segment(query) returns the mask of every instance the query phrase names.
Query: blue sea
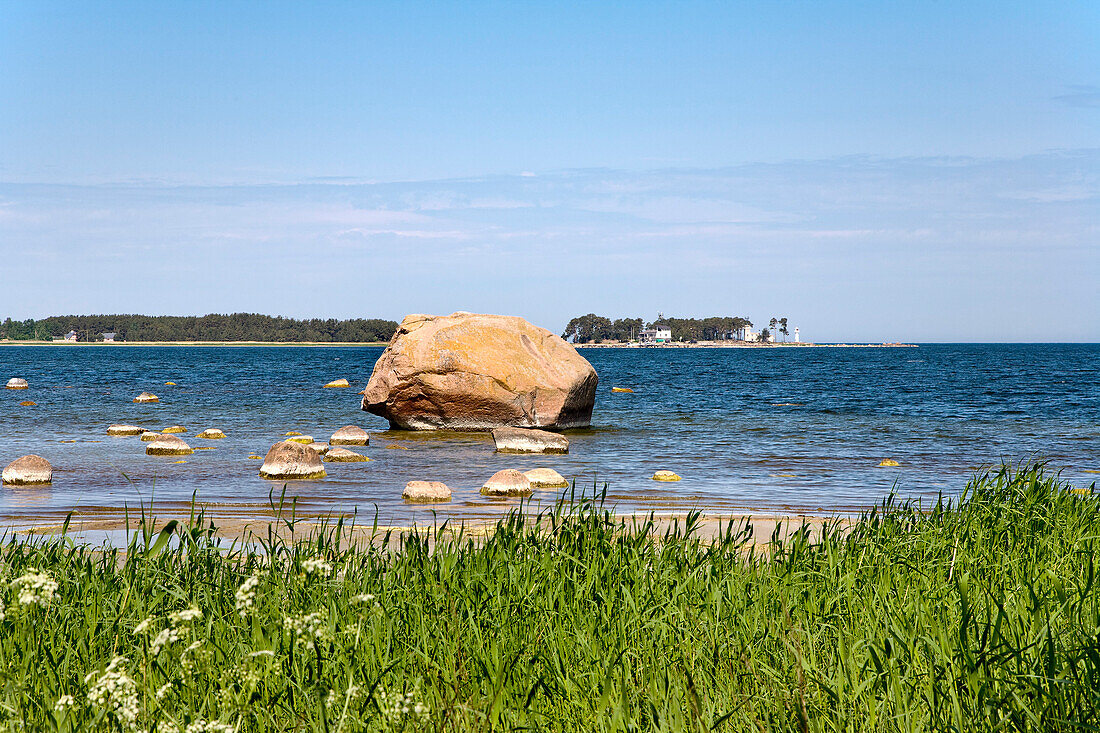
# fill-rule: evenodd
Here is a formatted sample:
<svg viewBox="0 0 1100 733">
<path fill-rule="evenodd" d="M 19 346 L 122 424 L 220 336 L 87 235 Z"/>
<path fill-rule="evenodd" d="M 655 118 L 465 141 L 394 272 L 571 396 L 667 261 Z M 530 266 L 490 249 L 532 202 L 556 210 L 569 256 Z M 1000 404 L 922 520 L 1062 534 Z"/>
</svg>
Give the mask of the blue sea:
<svg viewBox="0 0 1100 733">
<path fill-rule="evenodd" d="M 0 518 L 7 525 L 29 516 L 44 518 L 137 505 L 155 495 L 158 507 L 184 507 L 195 497 L 216 515 L 261 516 L 284 485 L 261 479 L 251 454 L 262 455 L 289 430 L 324 441 L 343 424 L 359 424 L 372 434 L 367 463 L 327 464 L 328 478 L 288 484 L 301 512 L 342 512 L 390 524 L 441 517 L 489 517 L 517 502 L 481 498 L 480 483 L 501 468 L 551 467 L 588 489 L 606 483 L 608 501 L 622 511 L 714 510 L 822 514 L 849 513 L 875 504 L 891 493 L 929 501 L 959 492 L 974 472 L 1003 461 L 1047 460 L 1076 485 L 1087 486 L 1100 477 L 1100 345 L 929 345 L 917 348 L 583 349 L 601 378 L 591 430 L 568 431 L 571 447 L 568 456 L 495 455 L 489 435 L 391 432 L 383 419 L 360 411 L 360 397 L 381 347 L 244 347 L 0 346 L 0 382 L 19 375 L 31 382 L 28 391 L 0 390 L 0 466 L 27 452 L 41 454 L 55 466 L 52 487 L 0 491 Z M 214 447 L 183 459 L 147 456 L 138 437 L 108 437 L 106 427 L 126 422 L 158 430 L 180 423 L 190 445 Z M 401 488 L 411 479 L 442 480 L 455 489 L 453 502 L 428 508 L 404 505 Z M 228 433 L 223 441 L 198 440 L 195 434 L 212 426 Z M 682 475 L 679 483 L 657 483 L 650 478 L 660 468 Z M 134 404 L 131 399 L 144 390 L 160 395 L 160 404 Z M 322 389 L 322 384 L 343 376 L 351 389 Z M 543 491 L 534 500 L 550 504 L 560 491 Z M 886 457 L 902 464 L 896 468 L 879 468 Z M 612 393 L 612 387 L 631 387 L 633 394 Z"/>
</svg>

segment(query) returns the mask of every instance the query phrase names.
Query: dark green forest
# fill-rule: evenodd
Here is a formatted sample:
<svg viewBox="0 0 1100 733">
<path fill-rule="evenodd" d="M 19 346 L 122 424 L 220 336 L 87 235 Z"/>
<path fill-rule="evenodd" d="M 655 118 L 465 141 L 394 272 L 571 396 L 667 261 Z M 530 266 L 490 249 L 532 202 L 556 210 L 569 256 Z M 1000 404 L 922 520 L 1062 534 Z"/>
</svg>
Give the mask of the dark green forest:
<svg viewBox="0 0 1100 733">
<path fill-rule="evenodd" d="M 103 341 L 102 333 L 115 333 L 117 341 L 259 341 L 282 342 L 385 342 L 391 338 L 399 325 L 394 321 L 381 319 L 312 319 L 304 320 L 248 313 L 197 316 L 151 316 L 130 314 L 118 315 L 53 316 L 38 320 L 15 321 L 7 317 L 0 326 L 0 339 L 49 341 L 53 337 L 61 337 L 71 331 L 76 331 L 80 342 Z"/>
<path fill-rule="evenodd" d="M 732 316 L 715 316 L 703 318 L 681 318 L 659 317 L 656 321 L 648 322 L 641 318 L 611 319 L 591 313 L 571 320 L 562 335 L 566 339 L 578 343 L 589 343 L 607 341 L 624 341 L 638 340 L 640 331 L 657 323 L 667 326 L 671 329 L 673 341 L 718 340 L 740 338 L 741 331 L 754 325 L 747 318 Z M 785 329 L 786 319 L 781 319 Z"/>
</svg>

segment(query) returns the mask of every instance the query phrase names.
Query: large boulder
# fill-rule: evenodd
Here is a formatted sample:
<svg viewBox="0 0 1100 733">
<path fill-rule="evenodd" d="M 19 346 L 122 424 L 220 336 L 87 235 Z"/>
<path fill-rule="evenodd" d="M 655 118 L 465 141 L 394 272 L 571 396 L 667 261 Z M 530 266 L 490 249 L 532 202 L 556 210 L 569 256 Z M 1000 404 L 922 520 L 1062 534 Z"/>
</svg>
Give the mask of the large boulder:
<svg viewBox="0 0 1100 733">
<path fill-rule="evenodd" d="M 512 469 L 504 469 L 496 473 L 483 484 L 480 491 L 481 495 L 502 497 L 521 496 L 530 496 L 532 492 L 532 485 L 530 479 L 522 472 Z"/>
<path fill-rule="evenodd" d="M 146 455 L 166 455 L 170 456 L 189 455 L 193 454 L 193 449 L 184 441 L 175 435 L 167 434 L 169 435 L 162 434 L 150 442 L 146 449 Z"/>
<path fill-rule="evenodd" d="M 9 486 L 23 486 L 46 485 L 52 483 L 52 466 L 47 460 L 37 455 L 30 454 L 17 459 L 5 467 L 0 475 L 0 483 Z"/>
<path fill-rule="evenodd" d="M 436 481 L 425 481 L 416 480 L 407 482 L 401 497 L 407 502 L 420 503 L 425 503 L 447 501 L 451 499 L 452 491 L 446 484 Z"/>
<path fill-rule="evenodd" d="M 362 446 L 369 445 L 369 435 L 363 428 L 353 425 L 348 425 L 339 429 L 332 434 L 329 441 L 330 445 L 357 445 Z"/>
<path fill-rule="evenodd" d="M 363 395 L 362 408 L 389 420 L 392 428 L 427 430 L 435 429 L 486 430 L 504 426 L 560 429 L 589 426 L 598 379 L 593 367 L 560 337 L 519 317 L 458 313 L 447 316 L 407 315 L 377 363 Z"/>
<path fill-rule="evenodd" d="M 306 446 L 295 442 L 283 441 L 273 445 L 267 454 L 259 471 L 261 478 L 278 480 L 297 479 L 311 479 L 324 478 L 326 474 L 320 454 Z"/>
</svg>

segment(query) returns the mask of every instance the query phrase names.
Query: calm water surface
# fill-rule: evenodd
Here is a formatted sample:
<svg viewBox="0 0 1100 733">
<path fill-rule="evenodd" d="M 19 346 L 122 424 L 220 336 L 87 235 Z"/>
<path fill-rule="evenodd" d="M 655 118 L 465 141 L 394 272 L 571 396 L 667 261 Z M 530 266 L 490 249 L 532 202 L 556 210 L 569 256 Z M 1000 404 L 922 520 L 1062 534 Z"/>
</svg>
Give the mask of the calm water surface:
<svg viewBox="0 0 1100 733">
<path fill-rule="evenodd" d="M 584 349 L 601 378 L 592 430 L 570 431 L 571 453 L 556 457 L 496 455 L 489 435 L 390 433 L 384 420 L 361 411 L 356 392 L 364 387 L 381 348 L 120 347 L 0 347 L 0 381 L 23 375 L 32 386 L 26 391 L 0 390 L 0 466 L 27 452 L 43 455 L 55 466 L 52 488 L 2 490 L 0 517 L 58 514 L 70 510 L 134 506 L 155 487 L 157 502 L 189 502 L 193 493 L 225 514 L 249 515 L 267 506 L 270 491 L 283 486 L 260 479 L 250 453 L 262 454 L 287 431 L 297 430 L 323 441 L 344 424 L 359 424 L 372 433 L 368 464 L 326 464 L 328 479 L 292 483 L 288 491 L 307 510 L 355 511 L 391 523 L 431 517 L 428 509 L 403 505 L 399 494 L 408 479 L 443 480 L 455 489 L 454 502 L 433 507 L 441 515 L 475 516 L 495 513 L 515 502 L 482 499 L 476 488 L 500 468 L 552 467 L 581 484 L 609 483 L 608 497 L 622 510 L 705 508 L 829 513 L 869 506 L 891 492 L 924 497 L 958 493 L 968 476 L 982 465 L 1041 457 L 1064 469 L 1065 478 L 1085 487 L 1100 475 L 1100 345 L 925 345 L 915 349 Z M 108 437 L 104 430 L 111 423 L 131 423 L 155 429 L 184 424 L 191 447 L 215 447 L 184 458 L 148 457 L 138 437 Z M 656 469 L 672 469 L 684 478 L 680 483 L 655 483 L 649 478 Z M 228 439 L 201 441 L 193 436 L 207 427 L 222 428 Z M 160 404 L 140 405 L 130 402 L 142 390 L 159 394 Z M 321 385 L 340 376 L 350 380 L 352 389 L 321 389 Z M 897 459 L 900 469 L 877 468 L 883 458 Z M 634 388 L 634 394 L 611 393 L 613 385 Z M 557 492 L 542 492 L 541 501 L 552 501 Z"/>
</svg>

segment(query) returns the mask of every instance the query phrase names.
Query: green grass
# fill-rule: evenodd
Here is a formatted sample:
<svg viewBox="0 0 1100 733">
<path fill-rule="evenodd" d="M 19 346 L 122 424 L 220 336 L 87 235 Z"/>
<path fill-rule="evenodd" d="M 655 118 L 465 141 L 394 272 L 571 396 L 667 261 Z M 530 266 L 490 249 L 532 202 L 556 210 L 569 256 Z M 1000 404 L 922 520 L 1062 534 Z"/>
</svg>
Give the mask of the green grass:
<svg viewBox="0 0 1100 733">
<path fill-rule="evenodd" d="M 970 482 L 961 501 L 922 511 L 891 499 L 846 530 L 833 525 L 814 543 L 804 531 L 766 548 L 750 547 L 745 525 L 730 525 L 713 541 L 695 537 L 696 515 L 663 533 L 646 523 L 623 524 L 593 499 L 562 503 L 540 521 L 514 513 L 487 540 L 413 533 L 399 542 L 349 545 L 339 522 L 291 544 L 263 536 L 261 553 L 219 546 L 201 517 L 159 535 L 142 529 L 127 551 L 80 546 L 64 539 L 3 546 L 5 618 L 0 623 L 0 725 L 6 730 L 445 730 L 694 731 L 1095 730 L 1100 721 L 1100 595 L 1095 584 L 1100 501 L 1076 493 L 1038 465 L 983 474 Z"/>
</svg>

